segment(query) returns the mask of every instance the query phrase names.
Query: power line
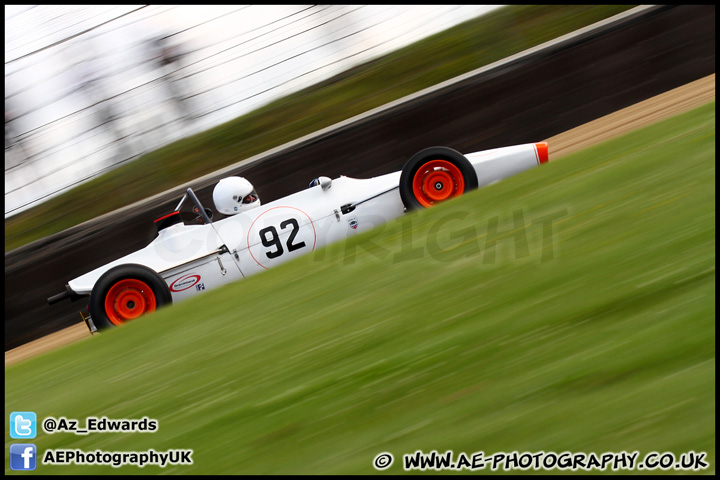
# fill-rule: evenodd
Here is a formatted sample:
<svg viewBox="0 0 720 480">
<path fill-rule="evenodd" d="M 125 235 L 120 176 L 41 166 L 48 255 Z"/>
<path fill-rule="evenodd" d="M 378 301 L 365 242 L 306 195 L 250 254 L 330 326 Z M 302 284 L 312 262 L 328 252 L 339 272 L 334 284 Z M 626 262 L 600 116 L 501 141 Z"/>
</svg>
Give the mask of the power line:
<svg viewBox="0 0 720 480">
<path fill-rule="evenodd" d="M 197 61 L 179 68 L 174 71 L 157 78 L 152 81 L 137 86 L 107 99 L 109 100 L 126 93 L 145 86 L 153 82 L 165 79 L 173 75 L 180 70 L 184 69 L 208 59 L 209 58 L 241 45 L 247 42 L 242 43 L 216 53 Z M 75 113 L 79 113 L 95 106 L 103 102 L 96 103 L 59 118 L 53 121 L 32 129 L 24 133 L 32 133 L 37 130 L 58 121 L 60 121 Z M 286 16 L 274 21 L 246 32 L 240 35 L 247 34 L 291 17 L 313 7 L 308 7 L 292 14 Z M 14 116 L 14 119 L 21 118 L 45 108 L 47 104 Z M 135 68 L 148 63 L 146 61 L 142 61 L 128 67 L 120 67 L 117 71 L 126 71 L 131 68 Z M 6 98 L 10 98 L 28 90 L 32 88 L 32 86 L 7 96 Z M 61 95 L 47 103 L 51 104 L 63 99 L 66 95 Z M 78 62 L 63 70 L 60 74 L 66 72 L 83 62 Z M 251 41 L 258 38 L 266 34 L 262 34 L 247 41 Z M 95 58 L 99 58 L 103 54 L 98 54 Z M 298 21 L 308 17 L 307 16 L 297 20 Z M 111 72 L 109 76 L 113 74 L 117 72 Z M 188 77 L 182 77 L 183 79 Z"/>
<path fill-rule="evenodd" d="M 5 19 L 5 22 L 7 22 L 19 16 L 24 14 L 29 11 L 39 6 L 37 5 L 33 5 L 28 8 L 20 12 L 19 12 L 12 16 Z"/>
<path fill-rule="evenodd" d="M 71 113 L 57 119 L 53 121 L 32 129 L 28 131 L 23 134 L 30 134 L 40 129 L 48 126 L 53 123 L 63 120 L 77 113 L 87 110 L 96 106 L 106 101 L 114 99 L 132 91 L 138 89 L 167 78 L 173 75 L 178 71 L 188 67 L 193 64 L 189 64 L 191 65 L 186 65 L 172 72 L 144 83 L 135 87 L 125 91 L 109 97 L 99 102 L 94 103 L 90 105 Z M 351 12 L 348 12 L 323 23 L 323 24 L 313 27 L 297 34 L 292 35 L 270 45 L 274 45 L 283 41 L 301 34 L 318 27 L 326 24 L 331 21 L 358 10 L 357 8 Z M 200 95 L 235 82 L 248 77 L 252 75 L 253 74 L 246 75 L 208 90 L 185 97 L 185 98 L 189 98 Z M 262 47 L 255 50 L 233 58 L 232 61 L 239 58 L 259 51 L 267 47 Z M 37 109 L 35 109 L 17 116 L 14 118 L 19 118 L 28 114 L 33 113 L 43 108 L 42 106 Z M 141 65 L 146 62 L 142 62 L 134 65 L 129 68 L 134 68 Z M 210 57 L 207 57 L 199 61 L 192 63 L 195 64 L 201 62 Z M 62 95 L 53 101 L 56 101 L 65 97 L 66 96 Z M 287 18 L 305 10 L 301 11 L 283 18 Z M 189 76 L 182 77 L 181 80 L 190 77 Z M 399 35 L 394 38 L 398 38 L 403 35 Z M 283 62 L 279 62 L 274 65 L 278 65 Z M 276 23 L 276 21 L 269 24 Z M 250 31 L 257 30 L 258 29 L 254 29 Z M 124 70 L 127 70 L 127 66 Z M 223 51 L 230 50 L 227 49 Z M 210 56 L 218 55 L 216 54 Z M 266 70 L 266 68 L 262 70 Z"/>
<path fill-rule="evenodd" d="M 199 70 L 187 68 L 206 62 L 223 54 L 273 34 L 276 38 L 265 39 L 269 44 L 244 52 L 221 62 L 225 64 L 260 52 L 269 47 L 300 36 L 312 30 L 331 23 L 344 16 L 353 13 L 363 6 L 337 16 L 337 9 L 327 16 L 332 19 L 316 19 L 316 24 L 310 28 L 304 28 L 298 34 L 297 27 L 307 18 L 329 10 L 332 6 L 321 7 L 311 6 L 265 24 L 257 26 L 248 31 L 217 41 L 210 45 L 188 52 L 182 52 L 187 55 L 203 51 L 207 52 L 203 57 L 191 63 L 183 65 L 166 74 L 148 80 L 131 88 L 127 88 L 120 92 L 113 95 L 106 95 L 101 100 L 79 109 L 74 109 L 72 113 L 60 117 L 24 132 L 14 138 L 45 138 L 44 146 L 50 146 L 41 151 L 37 151 L 18 167 L 26 167 L 31 163 L 42 160 L 46 162 L 67 152 L 73 152 L 77 147 L 81 148 L 86 139 L 94 138 L 93 142 L 105 140 L 98 128 L 98 123 L 91 126 L 86 122 L 91 116 L 80 114 L 87 112 L 105 102 L 111 102 L 119 98 L 123 98 L 123 107 L 120 119 L 125 126 L 120 128 L 125 131 L 129 124 L 133 130 L 129 134 L 117 133 L 125 139 L 131 141 L 132 154 L 127 157 L 123 154 L 122 160 L 89 175 L 84 175 L 79 181 L 55 190 L 50 193 L 43 195 L 6 212 L 6 216 L 63 191 L 73 186 L 86 181 L 141 155 L 148 152 L 148 145 L 155 145 L 158 139 L 163 137 L 162 144 L 172 140 L 168 138 L 167 133 L 159 136 L 151 132 L 165 129 L 185 119 L 215 118 L 212 122 L 216 125 L 222 122 L 228 115 L 219 114 L 214 117 L 209 116 L 231 108 L 244 102 L 255 99 L 262 101 L 262 97 L 271 92 L 279 92 L 285 87 L 296 85 L 290 88 L 294 90 L 306 87 L 303 85 L 298 87 L 298 81 L 309 77 L 318 72 L 364 54 L 380 47 L 382 43 L 395 41 L 411 32 L 428 26 L 434 19 L 426 18 L 438 15 L 433 11 L 424 16 L 423 20 L 415 20 L 404 25 L 413 25 L 403 29 L 403 32 L 396 35 L 392 38 L 379 40 L 377 35 L 370 37 L 365 34 L 363 41 L 371 45 L 356 51 L 351 51 L 362 43 L 357 41 L 342 47 L 342 53 L 348 53 L 330 62 L 335 56 L 328 55 L 320 59 L 321 64 L 314 68 L 295 68 L 293 73 L 299 73 L 284 81 L 280 81 L 279 75 L 269 81 L 257 91 L 259 86 L 249 87 L 240 82 L 248 78 L 273 69 L 283 64 L 294 65 L 293 61 L 302 56 L 354 36 L 362 32 L 367 31 L 380 25 L 384 19 L 369 26 L 354 27 L 360 22 L 353 23 L 349 28 L 346 21 L 344 26 L 330 34 L 319 37 L 320 43 L 293 54 L 286 55 L 279 55 L 269 61 L 273 63 L 259 68 L 254 71 L 197 93 L 190 91 L 179 97 L 171 92 L 165 92 L 163 96 L 170 100 L 187 99 L 208 93 L 238 83 L 240 91 L 230 95 L 224 94 L 222 102 L 217 102 L 213 105 L 221 104 L 220 108 L 212 108 L 202 112 L 197 106 L 193 107 L 192 116 L 172 118 L 168 123 L 163 117 L 158 123 L 153 121 L 157 118 L 155 111 L 162 111 L 162 106 L 157 103 L 157 96 L 154 92 L 161 82 L 175 76 L 178 81 L 218 67 L 219 64 L 208 66 Z M 209 24 L 222 18 L 234 14 L 248 7 L 242 7 L 230 12 L 177 31 L 163 37 L 167 38 L 184 33 L 194 28 Z M 108 148 L 119 144 L 117 139 L 106 143 L 101 147 L 83 155 L 84 160 L 92 162 L 94 158 L 107 157 L 104 153 Z M 151 64 L 146 59 L 126 65 L 116 64 L 114 69 L 106 76 L 125 73 L 131 69 Z M 71 168 L 80 168 L 80 161 L 72 161 L 43 175 L 34 181 L 39 181 L 53 176 L 63 170 Z M 83 132 L 64 137 L 75 141 L 63 141 L 51 145 L 52 139 L 64 134 L 65 128 L 74 128 Z M 217 52 L 212 52 L 212 48 L 226 43 L 234 38 L 253 36 Z M 287 101 L 273 105 L 273 111 L 314 92 L 308 91 Z M 150 128 L 137 128 L 138 122 L 142 123 L 147 122 L 153 122 Z M 33 184 L 34 180 L 20 187 L 12 189 L 10 194 Z M 336 34 L 342 30 L 344 34 L 336 38 L 321 42 L 326 38 Z M 47 103 L 42 106 L 24 114 L 28 115 L 48 107 Z M 292 20 L 284 24 L 281 23 L 292 17 L 296 17 L 311 9 L 313 11 Z M 204 120 L 191 127 L 198 132 L 198 124 L 208 125 Z M 144 18 L 150 18 L 166 12 L 156 12 Z M 181 71 L 187 71 L 187 75 L 180 77 L 176 75 Z M 128 24 L 117 26 L 112 30 L 125 28 Z M 33 54 L 29 54 L 10 61 L 10 63 Z M 134 12 L 128 12 L 112 20 L 115 20 Z M 87 29 L 84 33 L 96 29 L 101 25 L 97 25 L 91 29 Z M 52 135 L 45 135 L 45 129 L 53 132 Z M 274 29 L 263 32 L 261 30 L 269 28 L 274 25 Z M 63 99 L 65 95 L 57 96 L 56 101 Z M 91 39 L 103 35 L 108 31 L 104 31 Z M 134 46 L 140 46 L 144 42 L 138 41 Z M 33 53 L 39 52 L 52 46 L 47 46 Z M 77 65 L 77 63 L 62 71 L 64 72 Z M 234 97 L 237 98 L 241 96 L 237 101 L 228 101 Z M 143 19 L 134 19 L 132 23 L 137 23 Z M 271 134 L 273 131 L 263 132 L 263 135 Z M 256 105 L 261 102 L 255 101 L 249 103 Z M 456 10 L 462 7 L 454 7 L 450 11 Z M 177 137 L 177 133 L 173 132 L 172 137 Z M 8 192 L 6 192 L 6 203 L 8 200 Z M 190 124 L 184 124 L 186 130 Z M 15 168 L 11 166 L 6 172 Z M 299 83 L 307 85 L 307 81 Z M 268 62 L 268 57 L 262 60 Z M 236 112 L 230 116 L 237 116 Z M 315 38 L 310 44 L 315 43 Z M 12 95 L 18 95 L 18 91 Z M 72 39 L 68 38 L 63 41 Z M 291 28 L 295 29 L 287 31 Z"/>
<path fill-rule="evenodd" d="M 219 16 L 200 23 L 189 27 L 174 33 L 167 35 L 161 38 L 166 39 L 175 36 L 208 23 L 240 11 L 250 7 L 250 5 L 245 6 L 233 11 L 225 13 Z"/>
<path fill-rule="evenodd" d="M 227 61 L 233 61 L 271 47 L 288 40 L 323 26 L 335 20 L 358 10 L 364 7 L 359 7 L 349 12 L 347 12 L 327 21 L 295 34 L 291 35 L 280 40 L 263 46 L 249 52 L 244 53 Z M 216 86 L 212 88 L 195 94 L 185 98 L 189 98 L 203 94 L 216 89 L 221 88 L 242 79 L 246 78 L 251 75 L 245 75 Z"/>
<path fill-rule="evenodd" d="M 178 71 L 185 69 L 214 57 L 222 54 L 239 47 L 245 44 L 263 37 L 273 32 L 271 30 L 270 32 L 266 32 L 222 50 L 207 56 L 199 60 L 183 66 L 178 69 Z M 309 7 L 264 25 L 255 28 L 231 38 L 234 38 L 251 33 L 258 30 L 269 26 L 310 9 L 314 7 Z M 318 11 L 309 14 L 296 20 L 289 24 L 283 25 L 280 29 L 326 10 L 331 7 L 328 6 Z M 214 67 L 210 67 L 198 72 L 200 73 Z M 182 78 L 184 79 L 194 74 L 190 74 Z M 223 43 L 228 40 L 223 41 L 218 43 Z"/>
<path fill-rule="evenodd" d="M 75 26 L 83 23 L 87 23 L 94 18 L 103 15 L 108 12 L 102 12 L 104 13 L 99 13 L 88 18 L 84 18 L 70 25 L 60 27 L 58 29 L 40 37 L 36 37 L 22 45 L 15 47 L 11 50 L 21 50 L 28 45 L 39 42 L 48 37 L 51 37 L 59 32 L 63 30 L 69 29 Z M 60 14 L 50 19 L 46 20 L 46 23 L 57 22 L 62 17 L 66 15 L 71 15 L 75 17 L 79 16 L 74 11 L 70 11 L 64 6 Z"/>
<path fill-rule="evenodd" d="M 38 49 L 27 54 L 22 55 L 6 62 L 5 63 L 6 67 L 9 64 L 51 48 L 64 43 L 77 37 L 87 33 L 119 19 L 145 8 L 150 5 L 145 5 L 114 18 L 95 26 L 70 36 L 46 46 Z"/>
</svg>

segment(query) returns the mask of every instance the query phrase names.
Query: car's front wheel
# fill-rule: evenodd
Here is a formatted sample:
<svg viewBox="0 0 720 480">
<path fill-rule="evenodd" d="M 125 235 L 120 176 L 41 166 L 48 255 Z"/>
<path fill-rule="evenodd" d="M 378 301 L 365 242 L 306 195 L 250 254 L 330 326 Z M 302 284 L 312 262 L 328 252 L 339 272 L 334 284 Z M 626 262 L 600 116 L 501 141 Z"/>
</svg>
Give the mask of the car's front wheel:
<svg viewBox="0 0 720 480">
<path fill-rule="evenodd" d="M 402 169 L 399 186 L 400 193 L 403 203 L 408 210 L 430 207 L 478 187 L 478 180 L 473 166 L 465 156 L 453 149 L 446 147 L 429 147 L 412 156 L 406 163 Z"/>
<path fill-rule="evenodd" d="M 93 288 L 90 298 L 89 307 L 92 320 L 96 327 L 100 329 L 121 325 L 156 310 L 162 306 L 172 303 L 171 295 L 168 287 L 160 275 L 150 268 L 137 264 L 126 264 L 111 268 L 100 277 Z"/>
</svg>

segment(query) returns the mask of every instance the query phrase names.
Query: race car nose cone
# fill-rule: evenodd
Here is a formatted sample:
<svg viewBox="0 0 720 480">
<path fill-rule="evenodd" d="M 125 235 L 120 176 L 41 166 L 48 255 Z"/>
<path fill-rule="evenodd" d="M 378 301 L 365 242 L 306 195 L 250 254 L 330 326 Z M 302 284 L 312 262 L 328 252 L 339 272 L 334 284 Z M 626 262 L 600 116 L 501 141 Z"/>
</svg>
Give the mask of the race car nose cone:
<svg viewBox="0 0 720 480">
<path fill-rule="evenodd" d="M 538 159 L 538 163 L 540 164 L 548 162 L 549 156 L 548 142 L 541 142 L 539 143 L 535 143 L 535 147 L 537 151 Z"/>
</svg>

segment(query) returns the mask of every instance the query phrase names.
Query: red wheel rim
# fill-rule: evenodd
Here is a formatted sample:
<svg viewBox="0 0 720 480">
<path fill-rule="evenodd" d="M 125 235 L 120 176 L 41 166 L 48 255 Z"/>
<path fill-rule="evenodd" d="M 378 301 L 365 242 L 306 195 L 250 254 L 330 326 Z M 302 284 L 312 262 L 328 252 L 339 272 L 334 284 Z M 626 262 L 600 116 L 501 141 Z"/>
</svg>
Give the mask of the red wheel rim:
<svg viewBox="0 0 720 480">
<path fill-rule="evenodd" d="M 115 325 L 120 325 L 129 320 L 135 319 L 144 314 L 155 311 L 157 304 L 155 295 L 149 286 L 145 283 L 136 279 L 125 279 L 119 281 L 112 286 L 105 297 L 105 310 L 109 320 Z"/>
<path fill-rule="evenodd" d="M 465 187 L 464 178 L 458 167 L 449 161 L 441 160 L 433 160 L 424 164 L 419 168 L 414 177 L 412 186 L 414 195 L 418 202 L 424 207 L 429 207 L 448 199 L 462 195 Z"/>
</svg>

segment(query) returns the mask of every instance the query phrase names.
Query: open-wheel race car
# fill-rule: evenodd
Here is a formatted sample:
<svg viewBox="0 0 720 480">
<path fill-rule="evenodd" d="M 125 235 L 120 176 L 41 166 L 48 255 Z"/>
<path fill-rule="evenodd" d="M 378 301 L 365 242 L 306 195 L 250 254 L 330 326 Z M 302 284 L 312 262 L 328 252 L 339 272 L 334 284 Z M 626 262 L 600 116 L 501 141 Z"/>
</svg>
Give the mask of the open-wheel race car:
<svg viewBox="0 0 720 480">
<path fill-rule="evenodd" d="M 174 211 L 155 220 L 158 232 L 155 239 L 145 247 L 69 281 L 63 292 L 47 299 L 50 304 L 69 298 L 75 300 L 89 296 L 89 314 L 81 313 L 91 331 L 120 325 L 162 307 L 194 296 L 232 281 L 236 281 L 398 217 L 409 211 L 432 206 L 479 187 L 485 186 L 546 162 L 548 158 L 548 143 L 542 142 L 485 150 L 464 155 L 448 147 L 429 147 L 412 156 L 399 171 L 368 179 L 318 177 L 307 188 L 262 206 L 250 182 L 240 177 L 223 178 L 215 187 L 213 197 L 216 209 L 227 217 L 212 221 L 212 210 L 203 206 L 190 187 Z M 200 222 L 187 222 L 180 211 L 189 207 Z"/>
</svg>

